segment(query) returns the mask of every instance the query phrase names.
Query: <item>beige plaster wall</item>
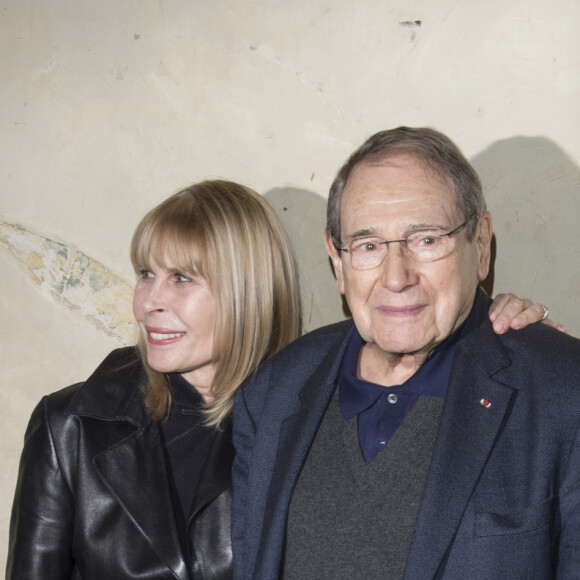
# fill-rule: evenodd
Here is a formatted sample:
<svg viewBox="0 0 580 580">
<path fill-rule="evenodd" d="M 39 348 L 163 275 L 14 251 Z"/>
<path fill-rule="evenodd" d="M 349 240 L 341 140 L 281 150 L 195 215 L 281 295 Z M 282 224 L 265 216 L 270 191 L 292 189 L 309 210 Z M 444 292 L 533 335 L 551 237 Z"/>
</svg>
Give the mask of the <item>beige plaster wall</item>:
<svg viewBox="0 0 580 580">
<path fill-rule="evenodd" d="M 31 410 L 42 395 L 85 378 L 110 349 L 131 341 L 129 239 L 138 219 L 155 204 L 184 185 L 204 178 L 223 177 L 244 182 L 265 195 L 278 208 L 293 236 L 302 265 L 308 329 L 340 318 L 341 309 L 319 235 L 324 222 L 324 199 L 335 170 L 353 148 L 374 131 L 402 124 L 435 126 L 456 140 L 482 173 L 495 221 L 497 259 L 493 279 L 495 292 L 511 290 L 549 305 L 553 317 L 566 323 L 573 334 L 580 335 L 580 311 L 576 306 L 580 279 L 580 169 L 580 4 L 575 0 L 414 0 L 251 0 L 0 0 L 0 293 L 2 376 L 0 391 L 0 567 L 5 559 L 9 513 L 24 429 Z"/>
</svg>

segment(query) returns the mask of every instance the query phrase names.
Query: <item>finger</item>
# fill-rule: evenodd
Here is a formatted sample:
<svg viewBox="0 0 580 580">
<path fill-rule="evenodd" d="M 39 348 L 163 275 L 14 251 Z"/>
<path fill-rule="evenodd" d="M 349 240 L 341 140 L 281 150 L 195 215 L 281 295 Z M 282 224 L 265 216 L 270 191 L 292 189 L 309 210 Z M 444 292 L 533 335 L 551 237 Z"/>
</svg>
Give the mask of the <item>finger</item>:
<svg viewBox="0 0 580 580">
<path fill-rule="evenodd" d="M 524 300 L 523 302 L 525 307 L 521 312 L 515 315 L 509 322 L 509 327 L 515 329 L 521 329 L 532 323 L 541 321 L 544 315 L 544 307 L 538 303 L 533 303 L 529 300 Z"/>
<path fill-rule="evenodd" d="M 489 316 L 492 321 L 496 320 L 510 300 L 519 299 L 514 294 L 508 293 L 499 293 L 494 299 L 490 308 Z"/>
<path fill-rule="evenodd" d="M 501 334 L 511 328 L 517 329 L 522 328 L 533 322 L 540 320 L 543 314 L 543 308 L 538 304 L 534 304 L 530 299 L 520 299 L 516 296 L 512 294 L 508 294 L 509 300 L 503 304 L 503 308 L 497 314 L 493 323 L 494 331 Z"/>
<path fill-rule="evenodd" d="M 560 332 L 567 333 L 567 328 L 563 325 L 548 318 L 542 321 L 542 323 L 547 325 L 560 331 Z"/>
</svg>

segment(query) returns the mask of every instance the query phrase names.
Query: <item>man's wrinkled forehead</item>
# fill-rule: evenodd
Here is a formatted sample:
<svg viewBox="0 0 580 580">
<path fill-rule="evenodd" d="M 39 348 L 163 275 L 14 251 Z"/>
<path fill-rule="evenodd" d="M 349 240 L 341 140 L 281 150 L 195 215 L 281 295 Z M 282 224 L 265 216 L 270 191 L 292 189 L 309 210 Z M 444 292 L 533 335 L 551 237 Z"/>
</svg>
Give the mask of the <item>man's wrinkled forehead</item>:
<svg viewBox="0 0 580 580">
<path fill-rule="evenodd" d="M 425 156 L 420 155 L 415 152 L 409 152 L 403 150 L 375 156 L 362 160 L 354 166 L 345 185 L 346 190 L 351 177 L 359 168 L 366 167 L 370 168 L 390 166 L 397 167 L 420 167 L 424 173 L 425 178 L 429 180 L 434 180 L 448 187 L 454 191 L 454 186 L 450 177 L 442 167 L 433 160 Z"/>
<path fill-rule="evenodd" d="M 407 178 L 417 181 L 418 175 L 426 191 L 439 192 L 442 198 L 446 200 L 452 199 L 454 204 L 459 208 L 459 199 L 451 178 L 438 166 L 429 160 L 417 155 L 404 152 L 399 152 L 363 160 L 354 166 L 345 185 L 340 203 L 342 215 L 343 207 L 352 205 L 357 206 L 361 203 L 366 203 L 365 199 L 368 189 L 361 189 L 358 178 L 363 170 L 365 174 L 365 186 L 379 192 L 384 188 L 385 192 L 392 192 L 398 185 L 390 178 L 388 183 L 383 183 L 381 176 L 381 169 L 391 167 L 401 169 L 401 190 L 404 185 L 408 186 Z"/>
</svg>

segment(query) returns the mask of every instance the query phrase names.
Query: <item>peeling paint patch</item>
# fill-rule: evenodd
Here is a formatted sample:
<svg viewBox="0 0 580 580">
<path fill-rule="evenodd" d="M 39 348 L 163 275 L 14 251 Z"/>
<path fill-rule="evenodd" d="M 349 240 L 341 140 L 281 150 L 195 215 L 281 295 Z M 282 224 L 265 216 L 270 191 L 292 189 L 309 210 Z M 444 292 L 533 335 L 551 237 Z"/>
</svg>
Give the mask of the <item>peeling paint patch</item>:
<svg viewBox="0 0 580 580">
<path fill-rule="evenodd" d="M 135 342 L 135 327 L 132 312 L 132 286 L 123 279 L 117 276 L 102 264 L 70 245 L 64 244 L 27 230 L 20 226 L 0 221 L 0 246 L 7 250 L 26 270 L 43 295 L 55 299 L 70 310 L 78 313 L 98 329 L 126 344 Z"/>
</svg>

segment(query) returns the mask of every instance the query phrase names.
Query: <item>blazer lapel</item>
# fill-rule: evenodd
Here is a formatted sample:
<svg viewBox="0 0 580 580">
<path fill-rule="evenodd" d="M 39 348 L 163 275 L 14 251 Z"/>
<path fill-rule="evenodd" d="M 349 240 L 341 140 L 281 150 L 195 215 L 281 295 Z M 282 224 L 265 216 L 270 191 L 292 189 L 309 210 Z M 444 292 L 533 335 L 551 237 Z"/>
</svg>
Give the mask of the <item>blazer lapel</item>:
<svg viewBox="0 0 580 580">
<path fill-rule="evenodd" d="M 437 437 L 418 515 L 404 578 L 408 580 L 434 578 L 443 572 L 446 558 L 465 510 L 496 441 L 508 419 L 517 391 L 493 379 L 491 375 L 511 363 L 498 340 L 489 332 L 487 342 L 480 332 L 469 340 L 473 347 L 458 345 L 456 351 L 440 427 Z"/>
<path fill-rule="evenodd" d="M 141 429 L 124 421 L 125 432 L 129 426 L 133 428 L 134 432 L 95 457 L 94 465 L 103 482 L 129 518 L 176 577 L 182 580 L 189 580 L 189 574 L 185 566 L 185 559 L 181 550 L 179 537 L 166 464 L 165 455 L 157 425 L 152 420 Z"/>
<path fill-rule="evenodd" d="M 287 516 L 292 494 L 301 470 L 326 409 L 336 387 L 338 375 L 345 349 L 352 332 L 348 332 L 329 352 L 301 390 L 294 406 L 290 408 L 286 417 L 281 421 L 276 456 L 276 460 L 268 490 L 258 552 L 255 560 L 256 564 L 252 577 L 268 579 L 279 576 L 283 553 L 283 539 L 285 535 Z"/>
</svg>

